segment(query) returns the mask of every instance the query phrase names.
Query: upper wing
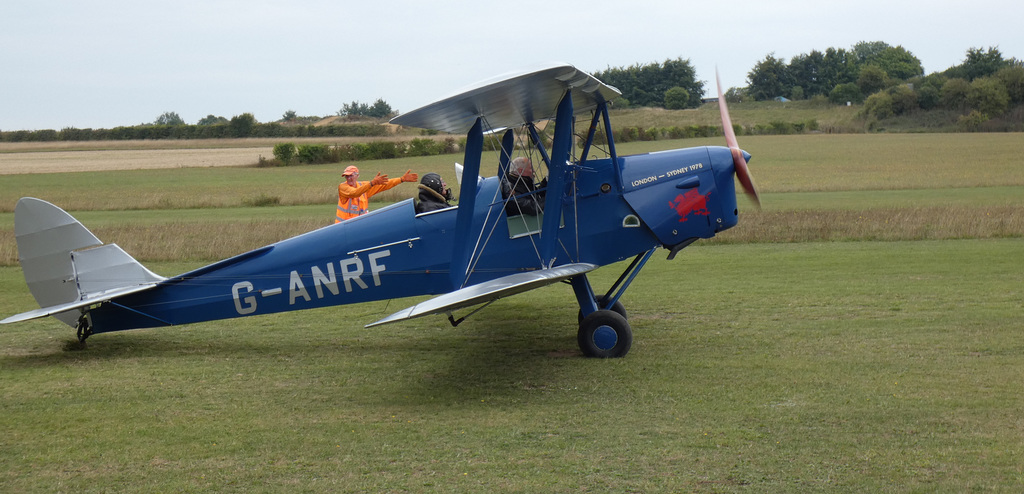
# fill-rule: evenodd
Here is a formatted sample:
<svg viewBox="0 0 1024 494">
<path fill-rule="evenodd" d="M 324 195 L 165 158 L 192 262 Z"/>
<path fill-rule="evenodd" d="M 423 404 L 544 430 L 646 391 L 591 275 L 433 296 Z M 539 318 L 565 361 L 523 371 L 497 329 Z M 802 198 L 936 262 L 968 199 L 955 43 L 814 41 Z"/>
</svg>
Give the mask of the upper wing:
<svg viewBox="0 0 1024 494">
<path fill-rule="evenodd" d="M 578 113 L 591 110 L 600 103 L 609 101 L 621 95 L 619 90 L 603 83 L 594 77 L 567 64 L 549 64 L 543 68 L 507 74 L 485 81 L 428 105 L 393 118 L 390 123 L 401 125 L 461 134 L 466 133 L 474 124 L 478 117 L 483 117 L 487 130 L 494 131 L 554 117 L 557 106 L 567 89 L 572 88 L 574 112 Z"/>
<path fill-rule="evenodd" d="M 570 278 L 597 269 L 597 265 L 585 263 L 563 265 L 548 269 L 518 273 L 499 278 L 441 295 L 402 310 L 376 322 L 366 325 L 367 328 L 375 326 L 433 314 L 446 313 L 458 309 L 498 299 L 507 296 L 516 294 Z"/>
</svg>

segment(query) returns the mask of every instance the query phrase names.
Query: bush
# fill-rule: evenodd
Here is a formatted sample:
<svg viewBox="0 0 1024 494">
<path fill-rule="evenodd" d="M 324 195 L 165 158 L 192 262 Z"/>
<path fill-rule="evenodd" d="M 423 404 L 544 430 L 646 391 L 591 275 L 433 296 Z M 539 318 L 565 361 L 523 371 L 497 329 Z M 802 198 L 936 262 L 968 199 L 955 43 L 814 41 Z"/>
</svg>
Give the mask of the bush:
<svg viewBox="0 0 1024 494">
<path fill-rule="evenodd" d="M 864 97 L 859 87 L 853 83 L 844 83 L 836 86 L 829 94 L 829 100 L 833 103 L 843 105 L 848 102 L 860 104 L 863 101 Z"/>
<path fill-rule="evenodd" d="M 988 121 L 988 117 L 977 110 L 972 110 L 969 114 L 960 116 L 958 122 L 958 128 L 963 131 L 972 132 L 978 131 L 985 122 Z"/>
<path fill-rule="evenodd" d="M 1000 115 L 1006 112 L 1008 108 L 1010 97 L 1004 84 L 998 79 L 991 77 L 983 77 L 975 80 L 971 83 L 967 93 L 967 103 L 970 108 L 977 110 L 984 114 L 991 115 Z"/>
<path fill-rule="evenodd" d="M 913 89 L 906 85 L 899 85 L 888 89 L 892 102 L 892 111 L 894 115 L 900 115 L 910 113 L 918 108 L 918 99 L 916 94 Z"/>
<path fill-rule="evenodd" d="M 866 99 L 863 110 L 864 115 L 880 119 L 884 119 L 893 116 L 893 102 L 892 97 L 885 91 L 873 94 Z"/>
<path fill-rule="evenodd" d="M 705 125 L 690 125 L 692 126 L 680 127 L 676 126 L 665 130 L 664 134 L 670 139 L 692 138 L 699 137 L 713 137 L 719 135 L 719 128 L 717 127 Z"/>
<path fill-rule="evenodd" d="M 229 126 L 232 137 L 241 138 L 250 137 L 257 122 L 252 113 L 245 113 L 244 114 L 232 117 L 228 125 Z"/>
<path fill-rule="evenodd" d="M 917 102 L 919 107 L 924 110 L 931 110 L 939 106 L 940 100 L 940 90 L 930 85 L 926 85 L 917 89 Z"/>
<path fill-rule="evenodd" d="M 666 90 L 664 98 L 664 106 L 666 109 L 673 110 L 683 109 L 688 106 L 690 98 L 690 93 L 683 87 L 676 86 Z"/>
<path fill-rule="evenodd" d="M 856 84 L 860 89 L 862 94 L 874 94 L 888 86 L 889 82 L 887 73 L 882 69 L 876 65 L 869 64 L 861 68 Z"/>
<path fill-rule="evenodd" d="M 453 137 L 449 137 L 444 140 L 444 143 L 442 149 L 442 154 L 452 154 L 458 152 L 461 146 Z M 465 143 L 463 141 L 462 145 L 463 147 Z M 462 140 L 465 141 L 465 139 Z"/>
<path fill-rule="evenodd" d="M 296 155 L 296 146 L 292 143 L 281 143 L 274 146 L 273 153 L 277 160 L 286 165 L 290 164 Z"/>
<path fill-rule="evenodd" d="M 259 155 L 258 160 L 255 166 L 258 168 L 262 168 L 275 167 L 283 166 L 283 163 L 275 158 L 271 159 L 266 159 L 263 155 Z"/>
<path fill-rule="evenodd" d="M 943 106 L 947 109 L 957 111 L 961 111 L 966 107 L 967 95 L 970 85 L 966 80 L 959 78 L 954 78 L 946 81 L 943 85 L 940 92 L 941 94 L 940 98 Z"/>
<path fill-rule="evenodd" d="M 626 127 L 618 130 L 613 130 L 613 135 L 615 142 L 631 142 L 639 140 L 639 136 L 641 131 L 638 127 Z"/>
<path fill-rule="evenodd" d="M 1024 67 L 1020 66 L 1014 66 L 1002 69 L 996 73 L 996 77 L 1003 83 L 1007 90 L 1011 104 L 1018 104 L 1024 102 Z"/>
<path fill-rule="evenodd" d="M 412 157 L 419 156 L 432 156 L 449 153 L 455 151 L 448 151 L 450 145 L 454 143 L 454 139 L 449 138 L 442 142 L 431 139 L 413 139 L 409 144 L 405 154 Z"/>
<path fill-rule="evenodd" d="M 364 160 L 387 159 L 393 159 L 402 156 L 404 149 L 400 149 L 398 143 L 390 141 L 374 141 L 364 145 L 363 150 L 363 154 L 361 154 L 360 159 Z"/>
<path fill-rule="evenodd" d="M 343 144 L 332 147 L 331 152 L 331 157 L 334 162 L 357 161 L 359 158 L 358 152 L 353 145 Z"/>
<path fill-rule="evenodd" d="M 784 135 L 794 133 L 792 125 L 786 122 L 778 121 L 773 121 L 769 123 L 767 128 L 769 133 L 773 135 Z"/>
<path fill-rule="evenodd" d="M 331 162 L 330 155 L 330 149 L 328 145 L 324 144 L 313 144 L 311 145 L 302 145 L 298 147 L 297 152 L 298 159 L 301 163 L 310 164 L 321 164 Z"/>
</svg>

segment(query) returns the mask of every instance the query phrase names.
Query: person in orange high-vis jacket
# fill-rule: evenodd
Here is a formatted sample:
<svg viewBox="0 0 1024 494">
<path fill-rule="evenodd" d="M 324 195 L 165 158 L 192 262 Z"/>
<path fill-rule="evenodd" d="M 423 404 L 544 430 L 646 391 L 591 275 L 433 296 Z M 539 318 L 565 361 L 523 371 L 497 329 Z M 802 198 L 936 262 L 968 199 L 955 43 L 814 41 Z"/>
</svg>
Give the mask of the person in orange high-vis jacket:
<svg viewBox="0 0 1024 494">
<path fill-rule="evenodd" d="M 356 166 L 348 166 L 343 173 L 346 181 L 338 185 L 338 201 L 336 217 L 336 223 L 367 213 L 369 209 L 369 198 L 377 193 L 394 187 L 403 182 L 414 182 L 418 181 L 418 175 L 408 171 L 400 178 L 390 179 L 385 175 L 378 173 L 372 180 L 364 182 L 358 181 L 359 171 Z"/>
</svg>

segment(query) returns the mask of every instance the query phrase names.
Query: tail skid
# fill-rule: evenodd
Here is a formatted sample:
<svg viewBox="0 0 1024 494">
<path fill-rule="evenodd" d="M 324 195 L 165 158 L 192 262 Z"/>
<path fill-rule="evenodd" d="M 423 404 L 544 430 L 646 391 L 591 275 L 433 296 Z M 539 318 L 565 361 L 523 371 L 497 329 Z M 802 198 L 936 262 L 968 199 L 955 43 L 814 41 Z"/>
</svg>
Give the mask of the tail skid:
<svg viewBox="0 0 1024 494">
<path fill-rule="evenodd" d="M 73 327 L 80 326 L 79 320 L 89 306 L 105 302 L 117 297 L 150 289 L 166 279 L 149 270 L 115 244 L 104 244 L 83 225 L 59 207 L 43 200 L 28 197 L 20 199 L 15 209 L 15 233 L 21 266 L 29 289 L 42 308 L 3 319 L 0 323 L 10 323 L 51 316 Z"/>
</svg>

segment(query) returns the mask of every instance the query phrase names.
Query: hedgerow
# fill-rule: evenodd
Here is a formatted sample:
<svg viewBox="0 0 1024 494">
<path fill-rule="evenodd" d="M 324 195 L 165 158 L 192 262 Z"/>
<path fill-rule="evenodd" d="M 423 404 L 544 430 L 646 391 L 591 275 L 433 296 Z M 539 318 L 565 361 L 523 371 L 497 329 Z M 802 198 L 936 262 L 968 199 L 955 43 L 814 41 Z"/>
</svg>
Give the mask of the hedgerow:
<svg viewBox="0 0 1024 494">
<path fill-rule="evenodd" d="M 342 144 L 334 145 L 320 144 L 300 145 L 296 147 L 290 143 L 277 144 L 274 148 L 275 159 L 271 160 L 261 157 L 257 166 L 287 166 L 296 162 L 304 164 L 322 164 L 352 161 L 361 161 L 450 154 L 456 153 L 464 147 L 464 139 L 458 141 L 450 137 L 440 141 L 429 139 L 414 139 L 410 141 L 373 141 L 366 143 Z M 297 160 L 290 159 L 287 150 L 290 145 Z"/>
<path fill-rule="evenodd" d="M 721 126 L 699 125 L 691 125 L 682 127 L 658 128 L 624 127 L 613 130 L 616 143 L 621 143 L 637 141 L 650 141 L 666 139 L 680 139 L 710 137 L 715 137 L 723 135 Z M 779 135 L 798 134 L 819 131 L 819 124 L 817 120 L 813 119 L 803 122 L 791 122 L 773 121 L 768 124 L 760 124 L 749 126 L 734 125 L 734 130 L 737 135 Z M 602 144 L 606 142 L 603 132 L 599 131 L 594 141 Z"/>
<path fill-rule="evenodd" d="M 98 141 L 113 140 L 218 139 L 223 138 L 274 137 L 286 138 L 307 137 L 374 137 L 388 135 L 388 129 L 382 124 L 355 124 L 318 126 L 312 125 L 302 125 L 290 126 L 277 123 L 254 123 L 250 125 L 232 125 L 232 123 L 220 123 L 212 125 L 149 125 L 126 127 L 117 127 L 110 129 L 89 129 L 67 128 L 60 130 L 12 131 L 0 132 L 0 142 Z"/>
</svg>

